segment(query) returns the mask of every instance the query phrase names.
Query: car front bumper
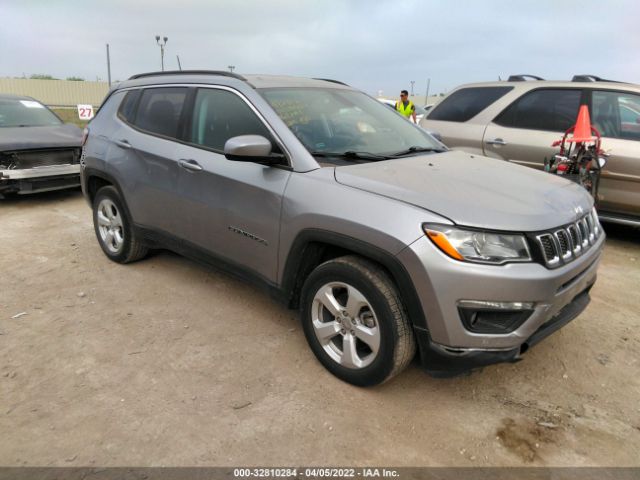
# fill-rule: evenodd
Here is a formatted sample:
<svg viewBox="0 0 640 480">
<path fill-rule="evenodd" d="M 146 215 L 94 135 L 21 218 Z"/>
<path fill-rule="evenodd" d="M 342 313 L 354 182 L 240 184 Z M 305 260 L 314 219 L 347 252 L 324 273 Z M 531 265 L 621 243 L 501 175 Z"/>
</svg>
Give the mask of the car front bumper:
<svg viewBox="0 0 640 480">
<path fill-rule="evenodd" d="M 19 193 L 31 193 L 75 187 L 80 185 L 80 164 L 66 164 L 58 165 L 37 167 L 26 169 L 20 169 L 0 170 L 0 193 L 18 192 Z"/>
<path fill-rule="evenodd" d="M 512 362 L 519 361 L 523 353 L 577 317 L 590 303 L 589 291 L 592 285 L 580 293 L 568 304 L 555 315 L 541 326 L 527 340 L 517 347 L 509 349 L 498 349 L 494 350 L 470 348 L 457 349 L 441 345 L 432 341 L 427 330 L 418 329 L 414 330 L 420 347 L 420 359 L 423 368 L 434 377 L 449 377 L 458 375 L 477 368 L 497 363 Z"/>
<path fill-rule="evenodd" d="M 570 321 L 585 309 L 589 301 L 589 291 L 595 281 L 605 237 L 603 232 L 593 245 L 581 256 L 561 268 L 549 269 L 539 263 L 515 263 L 499 266 L 475 264 L 454 260 L 441 253 L 426 236 L 418 240 L 401 252 L 398 257 L 407 270 L 416 289 L 426 320 L 426 326 L 414 325 L 423 365 L 427 371 L 435 375 L 457 374 L 476 367 L 500 362 L 517 360 L 524 351 Z M 464 325 L 458 309 L 459 301 L 478 301 L 534 303 L 534 308 L 530 316 L 514 330 L 507 333 L 477 333 L 469 331 Z"/>
<path fill-rule="evenodd" d="M 80 173 L 80 164 L 66 164 L 64 165 L 58 165 L 37 167 L 25 169 L 20 169 L 0 170 L 0 181 L 29 179 L 63 175 L 72 175 Z"/>
</svg>

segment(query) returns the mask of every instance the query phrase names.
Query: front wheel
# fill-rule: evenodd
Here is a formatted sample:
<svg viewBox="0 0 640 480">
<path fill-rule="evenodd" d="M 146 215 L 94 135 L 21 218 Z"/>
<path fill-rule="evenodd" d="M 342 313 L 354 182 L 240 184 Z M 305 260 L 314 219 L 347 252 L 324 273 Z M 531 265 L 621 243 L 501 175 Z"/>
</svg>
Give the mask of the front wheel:
<svg viewBox="0 0 640 480">
<path fill-rule="evenodd" d="M 319 361 L 337 377 L 349 383 L 360 386 L 370 386 L 384 382 L 402 371 L 414 357 L 416 349 L 414 335 L 395 285 L 386 272 L 374 263 L 356 256 L 345 256 L 323 263 L 310 274 L 303 287 L 302 302 L 302 322 L 307 341 Z"/>
</svg>

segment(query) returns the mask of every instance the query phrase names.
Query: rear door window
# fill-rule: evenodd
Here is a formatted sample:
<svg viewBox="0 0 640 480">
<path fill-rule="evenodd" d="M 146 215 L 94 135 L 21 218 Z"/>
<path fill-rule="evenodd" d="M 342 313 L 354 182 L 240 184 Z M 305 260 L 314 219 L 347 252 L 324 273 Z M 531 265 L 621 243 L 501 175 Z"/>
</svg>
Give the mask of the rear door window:
<svg viewBox="0 0 640 480">
<path fill-rule="evenodd" d="M 532 91 L 521 97 L 504 110 L 494 121 L 498 125 L 515 128 L 526 129 L 563 132 L 575 124 L 579 107 L 581 102 L 582 90 L 578 89 L 541 89 Z"/>
<path fill-rule="evenodd" d="M 160 87 L 158 88 L 148 88 L 143 91 L 140 98 L 133 124 L 139 128 L 151 133 L 171 138 L 179 138 L 180 134 L 180 120 L 188 89 L 185 87 Z"/>
<path fill-rule="evenodd" d="M 592 95 L 592 102 L 591 117 L 592 122 L 602 135 L 606 137 L 640 141 L 640 95 L 621 92 L 607 91 L 594 91 Z"/>
<path fill-rule="evenodd" d="M 458 122 L 464 122 L 469 120 L 514 88 L 510 86 L 499 86 L 497 87 L 473 87 L 460 89 L 452 93 L 439 104 L 433 110 L 428 116 L 428 120 L 434 120 Z"/>
</svg>

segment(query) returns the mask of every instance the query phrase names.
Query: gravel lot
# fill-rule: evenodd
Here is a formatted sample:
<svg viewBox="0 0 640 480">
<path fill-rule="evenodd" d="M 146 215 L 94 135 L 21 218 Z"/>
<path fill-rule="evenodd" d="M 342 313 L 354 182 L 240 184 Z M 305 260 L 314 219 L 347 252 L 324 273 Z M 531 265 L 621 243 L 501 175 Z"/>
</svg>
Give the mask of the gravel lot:
<svg viewBox="0 0 640 480">
<path fill-rule="evenodd" d="M 94 238 L 90 210 L 77 191 L 0 200 L 0 465 L 80 466 L 299 465 L 484 466 L 493 465 L 557 465 L 640 466 L 640 230 L 607 226 L 608 239 L 591 305 L 578 319 L 528 352 L 521 363 L 493 366 L 459 379 L 431 379 L 415 364 L 393 381 L 376 388 L 360 389 L 344 384 L 325 371 L 309 351 L 295 313 L 287 310 L 253 287 L 165 251 L 144 261 L 123 267 L 107 260 Z"/>
</svg>

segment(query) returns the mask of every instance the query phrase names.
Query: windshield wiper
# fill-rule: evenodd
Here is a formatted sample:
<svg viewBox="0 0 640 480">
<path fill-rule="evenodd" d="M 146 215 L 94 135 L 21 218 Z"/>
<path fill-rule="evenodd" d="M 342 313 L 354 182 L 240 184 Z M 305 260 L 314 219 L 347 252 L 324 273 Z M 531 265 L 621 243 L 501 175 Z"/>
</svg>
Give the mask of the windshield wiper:
<svg viewBox="0 0 640 480">
<path fill-rule="evenodd" d="M 389 157 L 398 157 L 414 153 L 427 152 L 444 152 L 447 150 L 440 148 L 430 147 L 426 147 L 412 146 L 405 150 L 391 154 L 389 154 Z"/>
<path fill-rule="evenodd" d="M 348 159 L 363 160 L 375 161 L 384 160 L 391 158 L 390 156 L 382 155 L 366 152 L 353 151 L 337 152 L 311 151 L 313 152 L 310 152 L 312 156 L 325 158 L 330 157 L 344 158 Z"/>
</svg>

